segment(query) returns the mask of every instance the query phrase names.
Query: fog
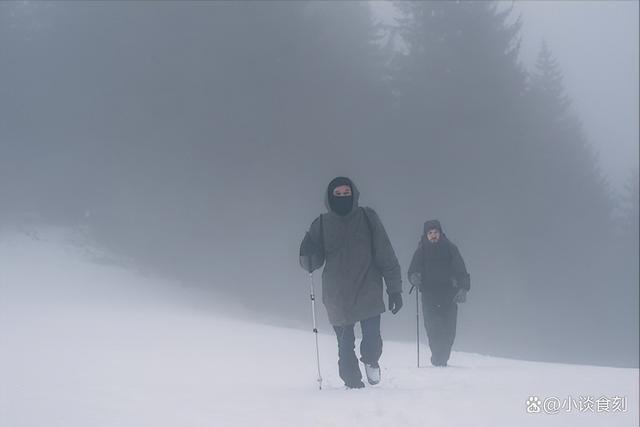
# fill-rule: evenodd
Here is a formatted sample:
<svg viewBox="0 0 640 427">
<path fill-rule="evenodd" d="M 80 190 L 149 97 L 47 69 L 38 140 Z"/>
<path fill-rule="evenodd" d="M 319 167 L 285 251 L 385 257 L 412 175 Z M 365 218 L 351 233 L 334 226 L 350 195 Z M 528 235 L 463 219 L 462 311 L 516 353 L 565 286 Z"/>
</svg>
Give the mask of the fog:
<svg viewBox="0 0 640 427">
<path fill-rule="evenodd" d="M 255 318 L 309 328 L 308 276 L 298 265 L 299 243 L 313 220 L 324 210 L 323 195 L 331 178 L 345 174 L 359 186 L 362 205 L 374 207 L 384 223 L 402 268 L 403 280 L 425 220 L 437 218 L 461 251 L 471 275 L 469 301 L 461 307 L 456 349 L 521 359 L 638 367 L 638 133 L 637 2 L 620 2 L 598 32 L 616 31 L 615 44 L 595 43 L 592 28 L 569 10 L 594 7 L 581 2 L 558 6 L 558 14 L 545 2 L 508 5 L 473 1 L 382 4 L 348 2 L 1 2 L 0 16 L 0 227 L 13 227 L 26 222 L 84 228 L 97 243 L 122 256 L 147 273 L 216 291 L 216 299 L 246 306 Z M 384 339 L 411 340 L 415 334 L 415 307 L 404 283 L 405 308 L 396 316 L 383 315 Z M 583 37 L 589 53 L 572 54 L 571 43 Z M 321 330 L 330 328 L 325 316 L 320 318 Z"/>
<path fill-rule="evenodd" d="M 525 18 L 523 29 L 522 58 L 526 62 L 532 64 L 542 39 L 546 39 L 552 46 L 564 72 L 567 89 L 581 118 L 590 140 L 598 154 L 604 172 L 615 189 L 621 189 L 629 178 L 629 170 L 638 166 L 638 118 L 640 114 L 638 100 L 639 84 L 638 73 L 639 59 L 638 2 L 617 1 L 603 2 L 573 1 L 549 2 L 519 1 L 516 6 Z"/>
</svg>

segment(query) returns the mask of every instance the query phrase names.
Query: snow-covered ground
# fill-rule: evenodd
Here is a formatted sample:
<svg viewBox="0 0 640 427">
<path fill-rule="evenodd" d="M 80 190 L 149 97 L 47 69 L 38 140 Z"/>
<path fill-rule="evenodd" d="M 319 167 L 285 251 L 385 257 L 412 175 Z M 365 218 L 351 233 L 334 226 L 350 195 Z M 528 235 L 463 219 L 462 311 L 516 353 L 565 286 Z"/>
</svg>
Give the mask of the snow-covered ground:
<svg viewBox="0 0 640 427">
<path fill-rule="evenodd" d="M 450 368 L 415 367 L 415 344 L 385 341 L 381 385 L 360 390 L 345 390 L 337 374 L 335 340 L 328 325 L 321 325 L 320 352 L 325 388 L 317 390 L 313 333 L 264 325 L 223 314 L 212 295 L 144 276 L 109 263 L 97 251 L 77 246 L 78 239 L 68 232 L 45 230 L 34 234 L 0 233 L 0 427 L 113 427 L 279 426 L 431 426 L 638 426 L 638 370 L 526 362 L 454 351 Z M 577 407 L 561 408 L 557 414 L 526 412 L 529 396 L 561 404 L 574 400 Z M 626 398 L 626 412 L 613 411 L 614 397 Z M 583 400 L 593 396 L 593 408 Z M 426 363 L 429 349 L 421 349 Z"/>
</svg>

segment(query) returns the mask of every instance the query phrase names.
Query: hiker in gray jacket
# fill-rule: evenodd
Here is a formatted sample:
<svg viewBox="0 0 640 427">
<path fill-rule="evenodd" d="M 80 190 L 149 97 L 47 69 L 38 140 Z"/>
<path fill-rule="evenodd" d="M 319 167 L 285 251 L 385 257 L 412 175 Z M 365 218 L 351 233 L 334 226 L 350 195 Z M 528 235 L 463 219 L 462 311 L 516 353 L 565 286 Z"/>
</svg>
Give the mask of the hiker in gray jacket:
<svg viewBox="0 0 640 427">
<path fill-rule="evenodd" d="M 385 310 L 383 295 L 383 278 L 386 285 L 390 309 L 394 315 L 402 308 L 402 287 L 400 267 L 387 234 L 376 212 L 371 208 L 358 206 L 359 192 L 354 183 L 347 177 L 337 177 L 330 182 L 325 195 L 325 205 L 328 211 L 314 220 L 300 247 L 300 265 L 310 273 L 324 265 L 322 276 L 322 300 L 327 310 L 329 320 L 337 335 L 339 355 L 339 373 L 348 388 L 363 388 L 362 376 L 355 353 L 355 342 L 354 327 L 356 322 L 360 322 L 362 337 L 360 348 L 361 360 L 365 366 L 368 382 L 373 385 L 380 381 L 380 368 L 378 362 L 382 352 L 382 339 L 380 333 L 380 316 Z"/>
</svg>

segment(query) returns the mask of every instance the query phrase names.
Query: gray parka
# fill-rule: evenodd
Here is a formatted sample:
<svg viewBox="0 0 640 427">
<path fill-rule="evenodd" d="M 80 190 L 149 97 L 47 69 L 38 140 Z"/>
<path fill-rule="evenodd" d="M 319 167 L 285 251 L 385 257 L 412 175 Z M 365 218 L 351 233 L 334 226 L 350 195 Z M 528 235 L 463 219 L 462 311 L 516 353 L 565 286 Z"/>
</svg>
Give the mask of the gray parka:
<svg viewBox="0 0 640 427">
<path fill-rule="evenodd" d="M 330 323 L 335 326 L 349 325 L 385 312 L 383 296 L 383 277 L 389 294 L 402 292 L 401 272 L 399 264 L 387 234 L 376 212 L 372 208 L 358 206 L 359 191 L 352 181 L 353 207 L 347 215 L 341 216 L 332 211 L 329 203 L 328 188 L 325 192 L 325 205 L 328 211 L 314 220 L 301 246 L 318 248 L 312 256 L 303 256 L 301 251 L 300 263 L 303 268 L 312 271 L 325 265 L 322 275 L 322 300 L 327 310 Z"/>
</svg>

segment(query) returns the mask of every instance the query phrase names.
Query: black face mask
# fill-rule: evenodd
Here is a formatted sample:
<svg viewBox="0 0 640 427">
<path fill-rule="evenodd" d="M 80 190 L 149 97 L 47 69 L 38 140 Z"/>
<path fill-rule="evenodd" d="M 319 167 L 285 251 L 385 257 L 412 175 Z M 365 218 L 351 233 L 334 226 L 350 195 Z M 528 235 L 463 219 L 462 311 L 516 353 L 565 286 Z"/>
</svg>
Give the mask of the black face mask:
<svg viewBox="0 0 640 427">
<path fill-rule="evenodd" d="M 352 210 L 353 204 L 353 195 L 347 196 L 338 197 L 332 194 L 330 197 L 330 206 L 333 211 L 337 214 L 343 216 L 347 215 Z"/>
</svg>

